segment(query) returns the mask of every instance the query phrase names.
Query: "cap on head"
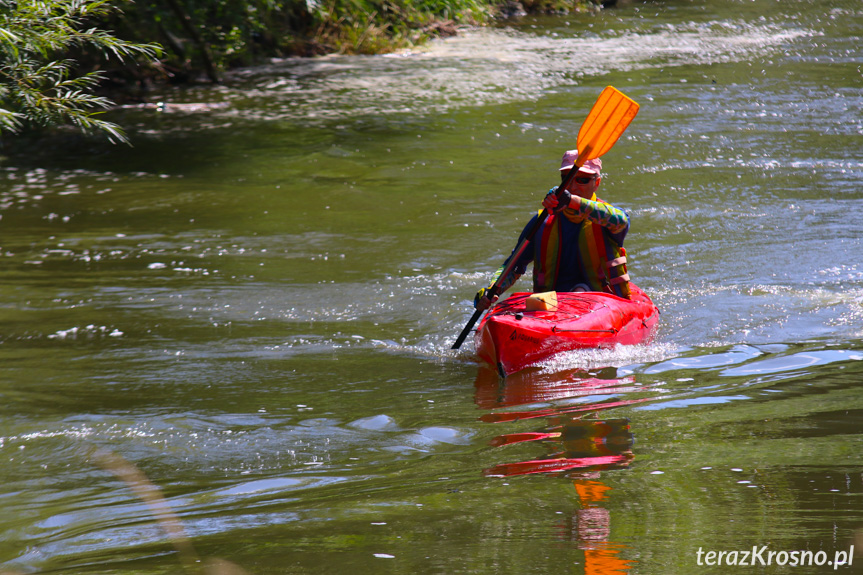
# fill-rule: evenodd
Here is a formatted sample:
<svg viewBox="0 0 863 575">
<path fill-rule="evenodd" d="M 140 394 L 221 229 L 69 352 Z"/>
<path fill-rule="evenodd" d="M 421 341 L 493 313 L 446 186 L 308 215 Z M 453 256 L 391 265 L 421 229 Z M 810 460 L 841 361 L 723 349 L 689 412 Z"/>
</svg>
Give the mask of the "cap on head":
<svg viewBox="0 0 863 575">
<path fill-rule="evenodd" d="M 560 171 L 570 170 L 576 163 L 578 156 L 578 150 L 569 150 L 564 153 L 561 163 Z M 579 171 L 595 174 L 601 174 L 602 162 L 600 158 L 595 158 L 586 161 L 579 169 Z"/>
</svg>

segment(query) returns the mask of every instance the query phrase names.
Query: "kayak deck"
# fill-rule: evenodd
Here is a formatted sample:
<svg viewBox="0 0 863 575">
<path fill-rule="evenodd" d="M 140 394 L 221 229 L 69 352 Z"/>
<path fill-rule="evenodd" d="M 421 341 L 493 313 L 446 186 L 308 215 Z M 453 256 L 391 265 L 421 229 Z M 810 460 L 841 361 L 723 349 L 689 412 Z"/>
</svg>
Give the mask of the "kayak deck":
<svg viewBox="0 0 863 575">
<path fill-rule="evenodd" d="M 557 306 L 547 310 L 528 310 L 527 302 L 532 293 L 517 293 L 497 303 L 480 323 L 475 337 L 477 353 L 482 360 L 495 366 L 503 377 L 562 352 L 587 348 L 605 348 L 620 345 L 632 345 L 649 341 L 659 320 L 659 311 L 647 295 L 634 284 L 630 284 L 633 299 L 629 300 L 604 292 L 557 292 Z"/>
</svg>

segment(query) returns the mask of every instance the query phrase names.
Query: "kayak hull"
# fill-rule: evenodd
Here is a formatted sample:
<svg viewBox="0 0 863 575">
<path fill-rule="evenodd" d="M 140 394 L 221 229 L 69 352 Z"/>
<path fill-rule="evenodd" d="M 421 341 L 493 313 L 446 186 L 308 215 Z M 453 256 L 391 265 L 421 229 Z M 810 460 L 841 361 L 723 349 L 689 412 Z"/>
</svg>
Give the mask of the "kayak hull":
<svg viewBox="0 0 863 575">
<path fill-rule="evenodd" d="M 634 284 L 630 284 L 633 299 L 628 300 L 615 295 L 601 292 L 558 292 L 556 309 L 544 310 L 527 310 L 527 300 L 532 293 L 517 293 L 497 303 L 481 321 L 475 336 L 477 353 L 480 359 L 496 367 L 501 375 L 505 376 L 545 360 L 558 353 L 584 348 L 606 348 L 618 345 L 631 345 L 649 342 L 655 331 L 659 318 L 659 311 L 648 296 Z"/>
</svg>

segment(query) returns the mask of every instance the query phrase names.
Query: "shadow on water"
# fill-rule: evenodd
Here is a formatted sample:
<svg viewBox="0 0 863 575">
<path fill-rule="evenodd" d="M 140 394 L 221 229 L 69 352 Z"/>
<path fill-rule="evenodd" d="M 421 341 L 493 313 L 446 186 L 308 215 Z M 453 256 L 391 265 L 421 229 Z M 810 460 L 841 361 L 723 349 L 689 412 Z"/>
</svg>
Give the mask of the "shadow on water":
<svg viewBox="0 0 863 575">
<path fill-rule="evenodd" d="M 523 461 L 500 463 L 484 470 L 486 477 L 507 478 L 526 475 L 542 474 L 572 481 L 580 507 L 560 522 L 556 530 L 560 539 L 572 542 L 584 553 L 585 573 L 599 573 L 609 575 L 628 573 L 636 561 L 622 557 L 629 547 L 613 540 L 611 533 L 611 511 L 606 507 L 612 488 L 603 481 L 603 472 L 627 469 L 635 458 L 632 450 L 634 438 L 628 418 L 597 417 L 601 413 L 613 408 L 640 402 L 646 399 L 613 400 L 610 395 L 643 391 L 632 376 L 599 378 L 582 370 L 571 370 L 552 374 L 528 370 L 501 379 L 491 367 L 482 366 L 475 382 L 475 401 L 479 408 L 490 411 L 479 418 L 488 423 L 510 423 L 527 419 L 545 419 L 545 425 L 532 431 L 502 434 L 492 439 L 490 445 L 503 448 L 515 445 L 541 445 L 547 452 L 546 456 Z"/>
</svg>

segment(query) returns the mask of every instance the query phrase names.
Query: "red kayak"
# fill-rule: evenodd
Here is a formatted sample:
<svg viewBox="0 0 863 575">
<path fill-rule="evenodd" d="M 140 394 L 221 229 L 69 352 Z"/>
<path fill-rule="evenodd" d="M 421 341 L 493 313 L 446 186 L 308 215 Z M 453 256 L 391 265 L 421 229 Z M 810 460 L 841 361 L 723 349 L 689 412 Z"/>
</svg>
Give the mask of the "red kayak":
<svg viewBox="0 0 863 575">
<path fill-rule="evenodd" d="M 497 303 L 482 320 L 476 333 L 476 348 L 480 359 L 497 367 L 500 374 L 505 376 L 542 361 L 560 352 L 586 348 L 608 348 L 619 344 L 630 345 L 647 342 L 651 339 L 659 318 L 659 311 L 648 296 L 634 284 L 630 284 L 632 300 L 628 300 L 603 292 L 568 292 L 541 294 L 517 293 Z"/>
</svg>

